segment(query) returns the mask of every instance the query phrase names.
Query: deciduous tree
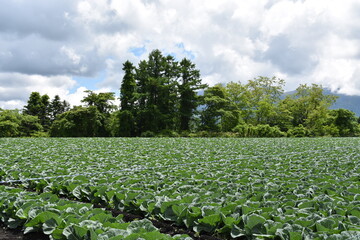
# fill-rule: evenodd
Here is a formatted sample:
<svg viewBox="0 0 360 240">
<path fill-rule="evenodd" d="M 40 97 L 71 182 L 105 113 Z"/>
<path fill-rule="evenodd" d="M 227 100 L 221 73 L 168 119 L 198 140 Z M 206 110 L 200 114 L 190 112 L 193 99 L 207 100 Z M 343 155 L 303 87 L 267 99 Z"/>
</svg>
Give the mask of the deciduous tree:
<svg viewBox="0 0 360 240">
<path fill-rule="evenodd" d="M 115 100 L 115 93 L 111 92 L 104 92 L 98 93 L 98 94 L 90 90 L 85 91 L 88 95 L 81 100 L 81 102 L 86 103 L 88 107 L 89 106 L 95 106 L 101 114 L 108 114 L 113 111 L 116 107 L 113 103 L 112 101 Z"/>
<path fill-rule="evenodd" d="M 76 107 L 66 112 L 59 115 L 58 117 L 53 123 L 50 129 L 50 135 L 54 137 L 99 137 L 104 136 L 103 133 L 105 116 L 101 113 L 96 106 L 85 107 Z"/>
</svg>

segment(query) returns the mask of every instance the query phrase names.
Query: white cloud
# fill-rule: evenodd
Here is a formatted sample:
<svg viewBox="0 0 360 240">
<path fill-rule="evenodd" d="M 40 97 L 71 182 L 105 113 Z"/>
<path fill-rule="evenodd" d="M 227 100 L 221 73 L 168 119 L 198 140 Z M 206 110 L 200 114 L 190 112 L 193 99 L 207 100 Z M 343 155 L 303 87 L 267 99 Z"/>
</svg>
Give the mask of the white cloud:
<svg viewBox="0 0 360 240">
<path fill-rule="evenodd" d="M 3 109 L 20 109 L 18 110 L 22 109 L 25 103 L 24 101 L 18 100 L 12 100 L 8 101 L 0 101 L 0 108 Z"/>
<path fill-rule="evenodd" d="M 356 61 L 348 59 L 322 59 L 317 69 L 312 77 L 317 80 L 315 82 L 319 83 L 323 83 L 325 86 L 329 87 L 334 91 L 339 90 L 340 93 L 345 93 L 351 95 L 360 95 L 360 83 L 357 78 L 360 72 L 359 61 Z M 341 79 L 341 81 L 337 80 Z"/>
<path fill-rule="evenodd" d="M 25 105 L 32 91 L 33 92 L 38 92 L 43 95 L 48 94 L 52 99 L 55 95 L 59 95 L 62 99 L 66 99 L 70 89 L 74 87 L 76 83 L 74 80 L 69 77 L 65 76 L 53 76 L 49 77 L 38 75 L 29 75 L 17 73 L 0 73 L 0 94 L 1 98 L 0 103 L 0 108 L 7 108 L 10 106 L 15 106 L 20 109 Z"/>
<path fill-rule="evenodd" d="M 190 57 L 201 71 L 204 81 L 211 84 L 232 81 L 245 81 L 261 75 L 282 77 L 288 82 L 286 90 L 292 90 L 302 83 L 317 83 L 350 94 L 360 94 L 360 87 L 356 78 L 359 72 L 360 47 L 360 5 L 357 0 L 310 1 L 292 0 L 260 0 L 248 1 L 226 0 L 185 0 L 181 1 L 159 0 L 72 0 L 54 1 L 38 0 L 32 1 L 19 0 L 3 2 L 0 12 L 0 79 L 6 75 L 21 76 L 21 83 L 10 89 L 9 83 L 0 80 L 0 89 L 6 89 L 0 96 L 2 107 L 10 101 L 24 101 L 30 90 L 52 94 L 57 91 L 77 104 L 82 96 L 82 87 L 77 85 L 78 91 L 68 94 L 75 85 L 71 76 L 94 77 L 100 72 L 105 72 L 105 79 L 97 86 L 117 92 L 122 80 L 122 63 L 128 59 L 136 65 L 142 59 L 146 58 L 150 51 L 157 48 L 165 53 L 174 54 L 179 58 Z M 131 49 L 145 49 L 142 54 L 136 55 Z M 60 82 L 61 87 L 54 87 L 56 80 Z M 4 93 L 12 91 L 12 97 Z M 73 83 L 61 85 L 62 82 Z"/>
<path fill-rule="evenodd" d="M 67 93 L 65 96 L 67 101 L 71 103 L 72 106 L 80 106 L 84 104 L 80 101 L 87 95 L 85 92 L 87 90 L 89 90 L 85 87 L 78 87 L 75 92 L 70 94 Z"/>
<path fill-rule="evenodd" d="M 123 68 L 122 64 L 118 62 L 111 59 L 107 59 L 106 62 L 106 67 L 107 75 L 103 82 L 102 81 L 99 85 L 99 87 L 104 88 L 109 88 L 108 92 L 109 91 L 116 89 L 116 92 L 118 92 L 121 84 L 121 80 L 122 80 L 124 73 L 123 75 L 122 68 Z"/>
<path fill-rule="evenodd" d="M 77 65 L 80 63 L 81 57 L 80 55 L 76 54 L 74 49 L 65 47 L 66 46 L 63 46 L 60 48 L 60 52 L 64 54 L 68 59 L 69 60 L 74 64 Z"/>
</svg>

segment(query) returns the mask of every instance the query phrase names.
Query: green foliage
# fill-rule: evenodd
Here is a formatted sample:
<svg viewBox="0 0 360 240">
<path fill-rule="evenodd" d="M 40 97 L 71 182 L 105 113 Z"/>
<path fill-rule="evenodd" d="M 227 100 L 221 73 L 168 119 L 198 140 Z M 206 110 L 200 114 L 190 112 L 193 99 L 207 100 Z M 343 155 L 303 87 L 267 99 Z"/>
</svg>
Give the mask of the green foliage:
<svg viewBox="0 0 360 240">
<path fill-rule="evenodd" d="M 254 127 L 251 125 L 250 125 L 243 123 L 244 124 L 239 124 L 234 128 L 231 130 L 236 133 L 237 133 L 239 137 L 252 137 L 253 134 L 252 133 L 250 129 Z"/>
<path fill-rule="evenodd" d="M 136 92 L 136 87 L 135 72 L 134 74 L 135 68 L 131 62 L 127 61 L 123 64 L 123 70 L 125 73 L 122 82 L 120 90 L 120 92 L 121 110 L 126 111 L 130 111 L 134 110 L 136 98 L 135 96 Z"/>
<path fill-rule="evenodd" d="M 38 132 L 35 132 L 29 136 L 33 137 L 38 137 L 43 138 L 50 137 L 49 132 L 37 131 Z"/>
<path fill-rule="evenodd" d="M 70 110 L 69 105 L 69 103 L 65 101 L 61 101 L 60 97 L 57 95 L 55 95 L 54 99 L 51 101 L 50 106 L 50 117 L 53 122 L 57 117 L 59 115 L 69 110 Z"/>
<path fill-rule="evenodd" d="M 104 115 L 99 112 L 97 106 L 91 106 L 87 108 L 81 107 L 76 107 L 64 113 L 59 115 L 57 120 L 55 120 L 50 129 L 50 136 L 55 137 L 88 137 L 103 136 L 106 134 L 105 129 L 104 119 Z"/>
<path fill-rule="evenodd" d="M 203 102 L 204 108 L 200 115 L 201 121 L 201 129 L 209 131 L 219 131 L 220 129 L 221 117 L 224 110 L 228 103 L 227 99 L 225 97 L 226 95 L 225 88 L 220 84 L 215 85 L 215 86 L 207 88 L 204 93 Z"/>
<path fill-rule="evenodd" d="M 61 101 L 59 96 L 57 94 L 51 102 L 49 96 L 46 94 L 41 96 L 38 92 L 32 92 L 30 96 L 26 106 L 24 106 L 24 115 L 36 116 L 39 120 L 45 132 L 49 130 L 53 120 L 60 114 L 64 112 L 69 110 L 69 104 L 65 101 Z M 29 135 L 27 132 L 23 135 Z"/>
<path fill-rule="evenodd" d="M 347 137 L 351 136 L 355 136 L 359 134 L 359 124 L 357 123 L 357 119 L 354 112 L 349 111 L 351 110 L 343 109 L 338 109 L 336 110 L 332 110 L 332 113 L 334 117 L 334 124 L 339 130 L 339 136 L 343 136 L 341 137 L 347 136 Z"/>
<path fill-rule="evenodd" d="M 143 110 L 138 111 L 136 114 L 135 123 L 136 121 L 137 130 L 136 128 L 137 135 L 143 135 L 141 134 L 148 131 L 156 133 L 160 131 L 160 130 L 164 127 L 159 125 L 161 114 L 157 106 L 155 105 L 150 105 L 152 106 L 147 106 L 147 108 Z"/>
<path fill-rule="evenodd" d="M 0 137 L 28 137 L 33 136 L 42 131 L 43 129 L 38 118 L 39 117 L 19 113 L 19 111 L 15 110 L 2 110 L 0 113 Z"/>
<path fill-rule="evenodd" d="M 80 100 L 88 105 L 86 106 L 95 106 L 100 113 L 103 114 L 108 114 L 113 111 L 117 107 L 113 105 L 112 101 L 115 100 L 115 93 L 111 92 L 99 93 L 97 94 L 90 90 L 87 90 L 85 91 L 88 95 L 84 97 L 84 99 Z"/>
<path fill-rule="evenodd" d="M 147 131 L 159 132 L 163 129 L 175 129 L 176 125 L 176 120 L 178 108 L 177 87 L 178 64 L 171 55 L 163 56 L 159 50 L 155 50 L 150 53 L 147 61 L 142 61 L 136 71 L 136 75 L 138 94 L 139 103 L 137 111 L 134 115 L 136 116 L 137 134 L 141 135 L 142 132 Z"/>
<path fill-rule="evenodd" d="M 150 131 L 146 131 L 142 133 L 141 136 L 142 137 L 148 138 L 149 137 L 155 137 L 156 135 L 154 132 Z"/>
<path fill-rule="evenodd" d="M 280 131 L 280 130 L 277 126 L 273 127 L 267 124 L 260 124 L 262 125 L 257 125 L 254 131 L 257 137 L 284 137 L 285 135 L 284 133 Z"/>
<path fill-rule="evenodd" d="M 24 106 L 24 113 L 28 115 L 35 116 L 39 118 L 41 124 L 45 130 L 48 130 L 50 126 L 50 105 L 49 96 L 46 94 L 41 96 L 38 92 L 32 92 L 30 96 L 26 106 Z"/>
<path fill-rule="evenodd" d="M 3 121 L 0 121 L 0 137 L 15 137 L 19 136 L 20 133 L 18 132 L 19 126 L 17 123 L 7 120 Z"/>
<path fill-rule="evenodd" d="M 162 137 L 179 137 L 180 135 L 175 131 L 170 130 L 168 129 L 164 129 L 166 130 L 162 130 L 157 136 Z"/>
<path fill-rule="evenodd" d="M 293 128 L 288 131 L 288 136 L 291 137 L 304 137 L 309 136 L 309 132 L 308 129 L 307 129 L 301 124 L 299 124 L 299 125 Z"/>
<path fill-rule="evenodd" d="M 256 125 L 259 124 L 272 124 L 274 120 L 276 113 L 277 104 L 280 102 L 280 98 L 284 91 L 283 88 L 285 81 L 281 79 L 274 77 L 273 78 L 263 77 L 259 77 L 249 81 L 246 85 L 248 101 L 247 106 L 248 109 L 246 118 L 249 119 L 248 122 Z"/>
<path fill-rule="evenodd" d="M 185 58 L 180 63 L 179 69 L 180 73 L 180 78 L 181 78 L 179 86 L 178 85 L 180 98 L 179 101 L 180 128 L 182 131 L 186 131 L 190 130 L 190 122 L 202 98 L 197 94 L 197 90 L 203 89 L 208 86 L 201 83 L 200 72 L 195 68 L 196 66 L 189 60 Z"/>
<path fill-rule="evenodd" d="M 240 124 L 233 128 L 233 131 L 237 133 L 239 137 L 283 137 L 287 135 L 276 126 L 272 127 L 270 125 L 266 124 L 260 124 L 256 126 L 254 126 L 250 124 Z"/>
<path fill-rule="evenodd" d="M 285 81 L 275 77 L 270 78 L 261 76 L 248 80 L 246 84 L 231 82 L 223 85 L 219 84 L 209 87 L 201 82 L 200 72 L 196 68 L 195 64 L 185 58 L 179 62 L 171 55 L 164 56 L 160 50 L 154 50 L 149 55 L 147 59 L 143 60 L 136 66 L 127 60 L 123 65 L 124 76 L 120 88 L 120 111 L 114 111 L 118 108 L 112 103 L 116 96 L 113 92 L 97 93 L 87 90 L 87 96 L 82 100 L 88 110 L 75 108 L 65 117 L 64 113 L 69 110 L 69 104 L 65 101 L 61 101 L 59 96 L 55 96 L 51 103 L 47 94 L 42 96 L 37 92 L 31 93 L 27 104 L 24 108 L 24 114 L 38 117 L 45 133 L 51 128 L 51 136 L 103 136 L 132 137 L 146 135 L 151 132 L 156 136 L 177 136 L 183 132 L 190 132 L 184 136 L 263 137 L 301 137 L 338 136 L 343 137 L 360 136 L 359 120 L 353 112 L 344 109 L 328 110 L 335 102 L 337 97 L 333 95 L 325 95 L 322 86 L 315 84 L 310 85 L 302 84 L 297 88 L 295 93 L 283 97 Z M 2 136 L 34 136 L 33 132 L 22 132 L 15 124 L 11 122 L 3 121 L 0 126 Z M 75 116 L 87 111 L 90 113 L 82 115 L 90 119 L 82 120 Z M 100 115 L 89 108 L 94 106 Z M 88 126 L 89 130 L 80 129 Z M 200 93 L 204 88 L 204 95 Z"/>
<path fill-rule="evenodd" d="M 24 113 L 30 115 L 35 116 L 39 116 L 41 112 L 44 107 L 42 104 L 42 98 L 39 92 L 32 92 L 30 96 L 26 106 L 24 106 Z"/>
<path fill-rule="evenodd" d="M 112 116 L 110 129 L 111 133 L 112 136 L 117 137 L 130 137 L 135 135 L 135 120 L 133 115 L 131 111 L 127 110 L 121 110 L 123 111 L 118 111 L 113 114 Z"/>
<path fill-rule="evenodd" d="M 240 111 L 221 111 L 221 131 L 225 132 L 229 132 L 241 122 L 240 119 Z"/>
<path fill-rule="evenodd" d="M 326 115 L 326 110 L 336 101 L 336 97 L 332 95 L 323 95 L 323 89 L 320 85 L 313 84 L 309 86 L 305 84 L 298 87 L 293 95 L 289 95 L 285 100 L 287 105 L 291 112 L 293 117 L 293 125 L 296 126 L 300 124 L 307 126 L 311 129 L 313 127 L 318 127 L 321 123 L 325 121 Z"/>
<path fill-rule="evenodd" d="M 27 180 L 19 185 L 38 192 L 46 192 L 39 195 L 21 190 L 0 186 L 0 219 L 6 226 L 14 228 L 23 226 L 26 232 L 41 231 L 55 239 L 75 238 L 80 239 L 172 239 L 165 235 L 161 235 L 147 219 L 124 224 L 119 216 L 115 218 L 103 209 L 94 209 L 93 204 L 144 216 L 187 228 L 200 234 L 208 234 L 223 239 L 237 238 L 252 239 L 350 239 L 358 237 L 360 218 L 358 178 L 358 167 L 352 156 L 358 155 L 359 138 L 269 138 L 265 139 L 249 138 L 245 139 L 207 138 L 93 138 L 41 139 L 4 139 L 0 144 L 2 150 L 0 180 L 21 179 L 36 177 L 53 177 L 61 175 L 70 175 L 42 180 Z M 66 199 L 91 202 L 87 204 L 70 201 Z M 175 239 L 185 239 L 185 236 L 176 236 Z"/>
<path fill-rule="evenodd" d="M 286 132 L 290 129 L 293 128 L 293 118 L 294 118 L 290 107 L 289 106 L 289 98 L 285 98 L 284 100 L 280 101 L 276 110 L 276 114 L 274 117 L 274 124 L 280 128 L 282 130 L 280 131 Z"/>
<path fill-rule="evenodd" d="M 152 225 L 151 221 L 145 219 L 126 223 L 122 220 L 122 216 L 114 217 L 108 212 L 102 209 L 95 209 L 92 204 L 79 203 L 72 201 L 61 199 L 50 193 L 45 193 L 38 195 L 12 188 L 0 186 L 1 194 L 0 199 L 1 221 L 10 228 L 24 227 L 24 234 L 32 232 L 41 232 L 55 240 L 74 239 L 80 240 L 97 239 L 161 239 L 165 240 L 178 239 L 189 239 L 187 235 L 177 236 L 173 237 L 160 233 L 158 229 Z"/>
<path fill-rule="evenodd" d="M 48 95 L 46 94 L 42 96 L 41 97 L 41 107 L 40 111 L 37 116 L 39 117 L 41 125 L 43 126 L 45 130 L 48 130 L 50 126 L 50 99 Z"/>
<path fill-rule="evenodd" d="M 175 61 L 175 58 L 169 55 L 165 56 L 158 50 L 154 50 L 149 55 L 147 60 L 142 60 L 136 68 L 131 62 L 127 61 L 123 64 L 124 75 L 120 91 L 121 111 L 130 111 L 132 118 L 122 118 L 122 123 L 118 124 L 117 128 L 121 128 L 121 125 L 125 125 L 124 128 L 134 128 L 131 132 L 130 136 L 140 136 L 145 132 L 150 131 L 157 134 L 165 130 L 173 131 L 190 130 L 192 120 L 199 104 L 200 104 L 199 97 L 196 91 L 202 89 L 207 85 L 201 84 L 200 72 L 195 69 L 195 65 L 189 59 L 184 59 L 179 62 Z M 129 112 L 124 115 L 129 116 Z"/>
<path fill-rule="evenodd" d="M 324 128 L 324 134 L 325 136 L 338 137 L 340 136 L 339 128 L 332 123 L 332 124 L 329 125 L 325 125 Z"/>
<path fill-rule="evenodd" d="M 40 123 L 38 117 L 24 114 L 20 115 L 19 113 L 19 118 L 21 119 L 19 128 L 20 136 L 36 136 L 40 134 L 41 135 L 44 129 Z"/>
</svg>

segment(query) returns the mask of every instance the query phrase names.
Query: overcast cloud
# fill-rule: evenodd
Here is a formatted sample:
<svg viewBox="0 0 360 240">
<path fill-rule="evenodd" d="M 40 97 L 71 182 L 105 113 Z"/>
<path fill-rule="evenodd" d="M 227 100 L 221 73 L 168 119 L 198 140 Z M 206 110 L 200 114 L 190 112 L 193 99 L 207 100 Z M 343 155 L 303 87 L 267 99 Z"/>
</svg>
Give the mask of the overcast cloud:
<svg viewBox="0 0 360 240">
<path fill-rule="evenodd" d="M 177 1 L 165 0 L 88 0 L 84 1 L 72 0 L 0 0 L 0 108 L 22 108 L 32 91 L 38 91 L 42 94 L 49 94 L 52 98 L 56 93 L 73 104 L 80 104 L 85 89 L 100 91 L 118 91 L 123 75 L 121 71 L 122 63 L 129 60 L 136 64 L 154 49 L 159 49 L 168 54 L 173 54 L 179 59 L 186 57 L 191 59 L 201 71 L 203 81 L 209 84 L 237 81 L 245 82 L 260 75 L 269 77 L 276 76 L 282 78 L 287 82 L 286 90 L 293 90 L 301 83 L 317 83 L 343 93 L 360 95 L 360 82 L 358 78 L 360 71 L 360 4 L 358 0 L 248 0 L 244 1 L 232 0 L 181 0 Z M 81 77 L 88 79 L 100 79 L 95 85 L 77 81 Z"/>
</svg>

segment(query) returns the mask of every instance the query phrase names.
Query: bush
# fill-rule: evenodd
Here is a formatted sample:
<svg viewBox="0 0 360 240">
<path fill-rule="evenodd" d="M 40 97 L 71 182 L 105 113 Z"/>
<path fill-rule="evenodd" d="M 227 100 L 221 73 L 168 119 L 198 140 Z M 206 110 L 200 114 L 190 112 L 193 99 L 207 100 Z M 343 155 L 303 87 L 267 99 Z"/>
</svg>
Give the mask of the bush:
<svg viewBox="0 0 360 240">
<path fill-rule="evenodd" d="M 236 138 L 240 136 L 236 133 L 232 132 L 222 132 L 219 137 L 228 138 Z"/>
<path fill-rule="evenodd" d="M 340 136 L 340 132 L 338 128 L 333 124 L 325 126 L 324 127 L 325 136 L 339 137 Z"/>
<path fill-rule="evenodd" d="M 244 124 L 240 124 L 238 125 L 234 128 L 231 130 L 236 133 L 238 133 L 236 134 L 240 137 L 249 137 L 249 128 L 253 126 L 251 125 Z"/>
<path fill-rule="evenodd" d="M 76 107 L 64 113 L 60 114 L 57 118 L 53 123 L 50 129 L 50 136 L 55 137 L 99 137 L 106 136 L 105 129 L 105 116 L 99 112 L 95 106 L 86 107 Z"/>
<path fill-rule="evenodd" d="M 7 120 L 5 121 L 0 122 L 0 137 L 18 137 L 20 133 L 19 132 L 18 130 L 19 126 L 17 123 Z"/>
<path fill-rule="evenodd" d="M 309 136 L 309 131 L 301 124 L 299 125 L 298 126 L 288 130 L 288 136 L 291 137 L 304 137 Z"/>
<path fill-rule="evenodd" d="M 196 133 L 195 136 L 198 137 L 216 137 L 218 133 L 217 132 L 205 131 L 200 131 Z"/>
<path fill-rule="evenodd" d="M 48 132 L 47 132 L 40 131 L 36 132 L 32 134 L 31 133 L 31 137 L 36 137 L 37 139 L 37 137 L 41 138 L 45 138 L 50 136 Z"/>
<path fill-rule="evenodd" d="M 175 131 L 173 131 L 168 129 L 164 129 L 166 130 L 162 130 L 158 135 L 160 137 L 179 137 L 180 135 Z"/>
<path fill-rule="evenodd" d="M 197 138 L 204 138 L 221 137 L 228 137 L 227 135 L 228 133 L 209 131 L 200 131 L 198 132 L 190 133 L 186 136 L 188 137 Z M 233 133 L 229 133 L 232 134 L 235 136 L 235 134 Z"/>
<path fill-rule="evenodd" d="M 271 127 L 270 125 L 266 124 L 264 125 L 258 125 L 254 128 L 256 128 L 255 132 L 256 132 L 257 137 L 283 137 L 287 135 L 281 131 L 277 126 Z"/>
<path fill-rule="evenodd" d="M 286 135 L 285 133 L 280 130 L 278 126 L 271 127 L 270 125 L 266 124 L 262 124 L 255 126 L 254 126 L 250 124 L 241 124 L 236 126 L 233 130 L 240 137 L 285 137 Z"/>
<path fill-rule="evenodd" d="M 146 131 L 142 133 L 141 132 L 141 137 L 155 137 L 156 135 L 154 132 L 150 131 Z"/>
<path fill-rule="evenodd" d="M 179 134 L 180 137 L 191 137 L 191 134 L 193 134 L 189 131 L 181 131 Z"/>
</svg>

